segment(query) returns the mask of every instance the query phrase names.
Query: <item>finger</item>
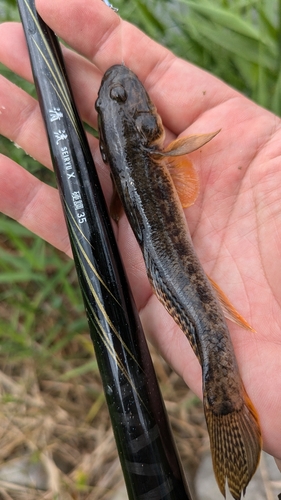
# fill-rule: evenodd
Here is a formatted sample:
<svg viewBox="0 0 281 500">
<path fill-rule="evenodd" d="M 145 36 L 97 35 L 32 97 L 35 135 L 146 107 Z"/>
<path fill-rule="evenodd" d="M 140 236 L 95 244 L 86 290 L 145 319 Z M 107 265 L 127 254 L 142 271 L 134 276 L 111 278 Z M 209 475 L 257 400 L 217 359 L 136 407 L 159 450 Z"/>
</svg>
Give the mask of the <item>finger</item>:
<svg viewBox="0 0 281 500">
<path fill-rule="evenodd" d="M 48 147 L 45 130 L 39 107 L 38 102 L 18 87 L 0 75 L 0 129 L 0 133 L 23 148 L 28 154 L 51 169 L 51 159 Z"/>
<path fill-rule="evenodd" d="M 2 63 L 13 71 L 29 81 L 33 81 L 31 67 L 25 38 L 22 26 L 20 23 L 12 22 L 8 22 L 0 24 L 0 36 L 1 40 L 0 51 L 0 59 Z"/>
<path fill-rule="evenodd" d="M 37 101 L 24 92 L 24 91 L 2 77 L 0 77 L 0 133 L 13 141 L 23 148 L 26 152 L 39 161 L 51 168 L 51 161 L 43 123 Z M 53 238 L 46 229 L 42 232 L 41 215 L 34 214 L 34 219 L 31 225 L 26 224 L 24 218 L 20 219 L 20 214 L 23 209 L 23 203 L 22 198 L 18 196 L 21 191 L 18 191 L 17 198 L 12 194 L 11 189 L 6 189 L 5 194 L 2 198 L 1 209 L 3 212 L 21 222 L 35 232 L 56 246 L 61 247 Z M 94 151 L 94 159 L 98 169 L 99 175 L 107 203 L 108 203 L 112 192 L 112 187 L 107 167 L 104 164 L 97 149 L 97 142 L 94 138 L 90 136 L 90 142 L 92 151 Z M 143 270 L 140 264 L 140 259 L 134 257 L 130 263 L 130 269 L 128 273 L 138 280 L 143 276 Z M 127 238 L 128 225 L 124 220 L 122 223 L 122 232 L 126 237 L 126 242 L 131 241 L 132 246 L 136 247 L 135 241 L 131 238 Z M 19 184 L 23 184 L 25 190 L 24 182 L 29 183 L 32 176 L 28 177 L 23 169 L 21 180 Z M 27 63 L 22 73 L 23 76 L 30 79 L 31 74 Z M 6 176 L 6 171 L 2 166 L 4 161 L 2 157 L 0 176 Z M 21 33 L 18 25 L 12 25 L 13 34 L 17 31 Z M 16 170 L 11 169 L 9 173 L 10 179 L 12 179 Z M 143 288 L 139 296 L 143 299 Z M 21 168 L 17 166 L 18 176 Z M 24 57 L 24 53 L 20 53 L 20 57 Z M 15 68 L 19 62 L 21 61 L 16 61 Z M 36 221 L 38 221 L 39 227 L 37 227 Z M 48 203 L 45 209 L 48 210 Z M 11 52 L 11 61 L 13 56 Z M 13 187 L 13 181 L 10 186 Z M 132 252 L 134 256 L 136 252 Z M 14 44 L 13 49 L 16 48 Z"/>
<path fill-rule="evenodd" d="M 167 50 L 151 40 L 131 25 L 122 21 L 120 17 L 99 0 L 95 0 L 91 2 L 72 0 L 68 2 L 61 0 L 59 2 L 51 1 L 47 7 L 46 2 L 40 0 L 35 3 L 39 13 L 52 29 L 59 28 L 59 35 L 77 51 L 99 66 L 103 73 L 111 64 L 121 63 L 124 56 L 124 62 L 132 67 L 130 63 L 134 65 L 132 69 L 145 78 L 164 56 L 170 53 Z M 128 46 L 136 49 L 133 55 L 127 50 Z M 143 54 L 147 53 L 149 47 L 149 57 L 144 58 Z M 62 15 L 63 22 L 57 21 Z"/>
<path fill-rule="evenodd" d="M 0 75 L 0 134 L 6 137 L 18 145 L 31 156 L 45 166 L 52 169 L 52 163 L 45 129 L 39 105 L 37 101 L 21 89 Z M 87 134 L 88 141 L 98 170 L 99 176 L 107 201 L 112 189 L 107 168 L 102 161 L 98 149 L 98 141 L 91 135 Z"/>
<path fill-rule="evenodd" d="M 70 80 L 72 89 L 77 107 L 82 120 L 86 122 L 97 129 L 97 115 L 95 109 L 95 103 L 101 78 L 101 72 L 90 62 L 67 48 L 62 47 L 67 73 Z M 32 82 L 33 80 L 29 57 L 22 26 L 18 23 L 3 23 L 0 27 L 0 37 L 1 41 L 0 48 L 0 61 L 11 70 L 26 80 Z"/>
<path fill-rule="evenodd" d="M 71 87 L 79 113 L 83 121 L 97 129 L 97 114 L 95 108 L 96 99 L 102 76 L 100 70 L 93 64 L 83 57 L 72 51 L 62 46 L 62 50 L 66 68 Z M 5 41 L 0 46 L 0 61 L 12 71 L 32 83 L 33 79 L 28 54 L 22 28 L 19 23 L 5 23 L 0 26 L 0 39 Z M 171 141 L 176 137 L 165 126 L 166 140 Z M 23 51 L 23 44 L 25 49 Z"/>
<path fill-rule="evenodd" d="M 40 181 L 24 169 L 10 159 L 0 153 L 0 211 L 12 218 L 65 253 L 71 255 L 70 244 L 60 201 L 58 191 Z"/>
<path fill-rule="evenodd" d="M 57 191 L 41 183 L 30 174 L 7 158 L 1 155 L 0 170 L 0 211 L 13 218 L 55 246 L 64 251 L 68 251 L 68 239 L 64 229 L 60 230 L 61 225 L 65 226 L 60 206 L 60 202 Z M 0 134 L 4 135 L 15 142 L 37 160 L 51 168 L 51 161 L 45 132 L 37 101 L 13 84 L 0 76 Z M 136 253 L 136 243 L 131 234 L 127 221 L 123 220 L 121 224 L 123 236 L 121 246 L 126 242 L 126 247 L 132 251 L 133 258 L 125 251 L 126 262 L 130 261 L 128 274 L 133 276 L 133 280 L 139 283 L 144 274 L 140 258 Z M 92 149 L 95 149 L 94 160 L 97 167 L 102 187 L 108 204 L 112 193 L 112 186 L 107 166 L 102 161 L 97 146 L 97 139 L 91 138 Z M 140 301 L 144 296 L 144 287 L 137 294 Z M 146 288 L 147 294 L 150 291 Z"/>
<path fill-rule="evenodd" d="M 40 14 L 51 28 L 76 50 L 95 63 L 103 73 L 110 65 L 123 62 L 135 72 L 144 84 L 156 105 L 164 123 L 169 129 L 177 135 L 187 128 L 205 111 L 232 97 L 237 93 L 212 76 L 188 63 L 176 58 L 166 49 L 150 39 L 137 29 L 128 23 L 121 21 L 118 15 L 113 12 L 99 0 L 88 2 L 84 0 L 51 0 L 47 2 L 43 0 L 37 0 L 36 4 Z M 210 130 L 215 126 L 209 123 Z"/>
</svg>

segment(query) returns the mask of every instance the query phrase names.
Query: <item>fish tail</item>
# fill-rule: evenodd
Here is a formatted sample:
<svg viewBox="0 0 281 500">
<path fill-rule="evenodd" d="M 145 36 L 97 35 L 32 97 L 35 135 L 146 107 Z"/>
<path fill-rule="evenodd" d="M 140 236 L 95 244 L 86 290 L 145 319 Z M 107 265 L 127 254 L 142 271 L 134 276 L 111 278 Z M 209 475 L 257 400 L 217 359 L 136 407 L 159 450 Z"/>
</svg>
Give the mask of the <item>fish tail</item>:
<svg viewBox="0 0 281 500">
<path fill-rule="evenodd" d="M 244 391 L 244 402 L 240 410 L 235 410 L 227 414 L 217 414 L 211 410 L 204 397 L 204 408 L 207 425 L 210 438 L 213 466 L 217 482 L 221 492 L 225 497 L 225 485 L 227 481 L 229 491 L 235 500 L 241 500 L 241 493 L 245 494 L 246 488 L 257 468 L 259 462 L 261 447 L 261 435 L 258 416 L 254 407 L 245 390 Z"/>
</svg>

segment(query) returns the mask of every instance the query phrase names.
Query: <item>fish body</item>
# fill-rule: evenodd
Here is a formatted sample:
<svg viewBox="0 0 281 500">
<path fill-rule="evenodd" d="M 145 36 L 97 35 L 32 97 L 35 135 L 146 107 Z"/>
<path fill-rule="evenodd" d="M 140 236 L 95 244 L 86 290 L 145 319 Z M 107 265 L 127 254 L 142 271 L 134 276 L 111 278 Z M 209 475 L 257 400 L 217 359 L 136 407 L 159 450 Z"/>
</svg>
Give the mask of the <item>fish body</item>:
<svg viewBox="0 0 281 500">
<path fill-rule="evenodd" d="M 218 295 L 204 271 L 195 253 L 182 208 L 182 204 L 171 173 L 177 166 L 170 159 L 185 150 L 182 141 L 169 148 L 163 149 L 164 132 L 161 120 L 145 89 L 134 73 L 122 64 L 110 68 L 104 75 L 96 104 L 98 111 L 101 153 L 105 162 L 109 163 L 114 185 L 133 231 L 142 251 L 148 276 L 156 295 L 188 338 L 202 368 L 203 390 L 203 403 L 210 439 L 214 469 L 221 492 L 225 495 L 226 480 L 234 500 L 239 500 L 256 469 L 259 460 L 261 441 L 257 414 L 246 392 L 240 376 L 228 329 Z"/>
</svg>

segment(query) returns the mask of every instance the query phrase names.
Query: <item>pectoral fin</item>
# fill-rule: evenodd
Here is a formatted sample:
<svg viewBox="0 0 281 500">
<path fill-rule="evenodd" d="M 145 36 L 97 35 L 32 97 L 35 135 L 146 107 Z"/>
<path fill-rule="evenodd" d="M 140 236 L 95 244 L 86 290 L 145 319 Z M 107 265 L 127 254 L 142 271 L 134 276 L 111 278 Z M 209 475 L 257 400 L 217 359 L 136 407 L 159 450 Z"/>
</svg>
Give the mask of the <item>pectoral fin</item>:
<svg viewBox="0 0 281 500">
<path fill-rule="evenodd" d="M 249 330 L 255 333 L 255 331 L 243 317 L 243 316 L 238 313 L 227 297 L 217 284 L 208 275 L 208 278 L 216 294 L 222 308 L 225 317 L 244 329 Z"/>
<path fill-rule="evenodd" d="M 173 157 L 174 156 L 181 156 L 192 152 L 198 149 L 207 143 L 217 135 L 221 131 L 219 130 L 215 131 L 215 132 L 207 134 L 197 134 L 184 137 L 177 139 L 169 144 L 164 150 L 160 151 L 156 151 L 152 154 L 156 155 Z"/>
<path fill-rule="evenodd" d="M 199 192 L 199 178 L 196 170 L 190 160 L 184 157 L 178 158 L 171 158 L 167 159 L 167 166 L 175 186 L 183 208 L 186 208 L 192 205 L 196 200 L 198 196 Z"/>
</svg>

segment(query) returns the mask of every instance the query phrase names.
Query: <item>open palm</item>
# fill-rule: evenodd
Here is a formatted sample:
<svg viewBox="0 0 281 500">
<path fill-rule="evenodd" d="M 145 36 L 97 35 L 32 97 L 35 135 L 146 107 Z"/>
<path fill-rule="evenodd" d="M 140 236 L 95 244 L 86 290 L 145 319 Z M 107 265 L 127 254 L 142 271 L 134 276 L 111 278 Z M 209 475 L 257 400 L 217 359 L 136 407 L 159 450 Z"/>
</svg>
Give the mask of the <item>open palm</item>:
<svg viewBox="0 0 281 500">
<path fill-rule="evenodd" d="M 281 460 L 281 371 L 279 367 L 281 356 L 281 169 L 279 165 L 281 154 L 281 130 L 279 118 L 259 107 L 209 74 L 177 58 L 120 18 L 98 0 L 89 3 L 84 0 L 37 0 L 38 11 L 50 27 L 75 50 L 64 49 L 64 55 L 75 98 L 83 120 L 96 127 L 96 113 L 94 105 L 102 75 L 109 66 L 122 61 L 133 70 L 144 84 L 157 108 L 166 129 L 167 143 L 179 135 L 211 132 L 221 128 L 220 134 L 202 149 L 190 155 L 200 175 L 200 194 L 195 204 L 185 212 L 196 251 L 206 271 L 220 286 L 238 310 L 255 329 L 256 333 L 245 331 L 233 324 L 229 325 L 242 377 L 248 392 L 259 412 L 265 449 Z M 198 394 L 201 390 L 201 369 L 185 337 L 165 311 L 153 294 L 147 279 L 141 255 L 126 219 L 122 217 L 115 232 L 146 333 L 169 363 Z M 70 254 L 69 242 L 57 191 L 39 181 L 7 157 L 0 155 L 0 210 L 18 221 L 60 249 Z M 0 133 L 14 141 L 43 164 L 52 168 L 44 127 L 37 102 L 0 76 Z M 21 26 L 17 24 L 1 24 L 0 29 L 0 61 L 25 78 L 31 81 L 31 71 Z M 112 191 L 108 170 L 102 163 L 96 139 L 90 136 L 89 140 L 107 201 L 109 201 Z"/>
</svg>

